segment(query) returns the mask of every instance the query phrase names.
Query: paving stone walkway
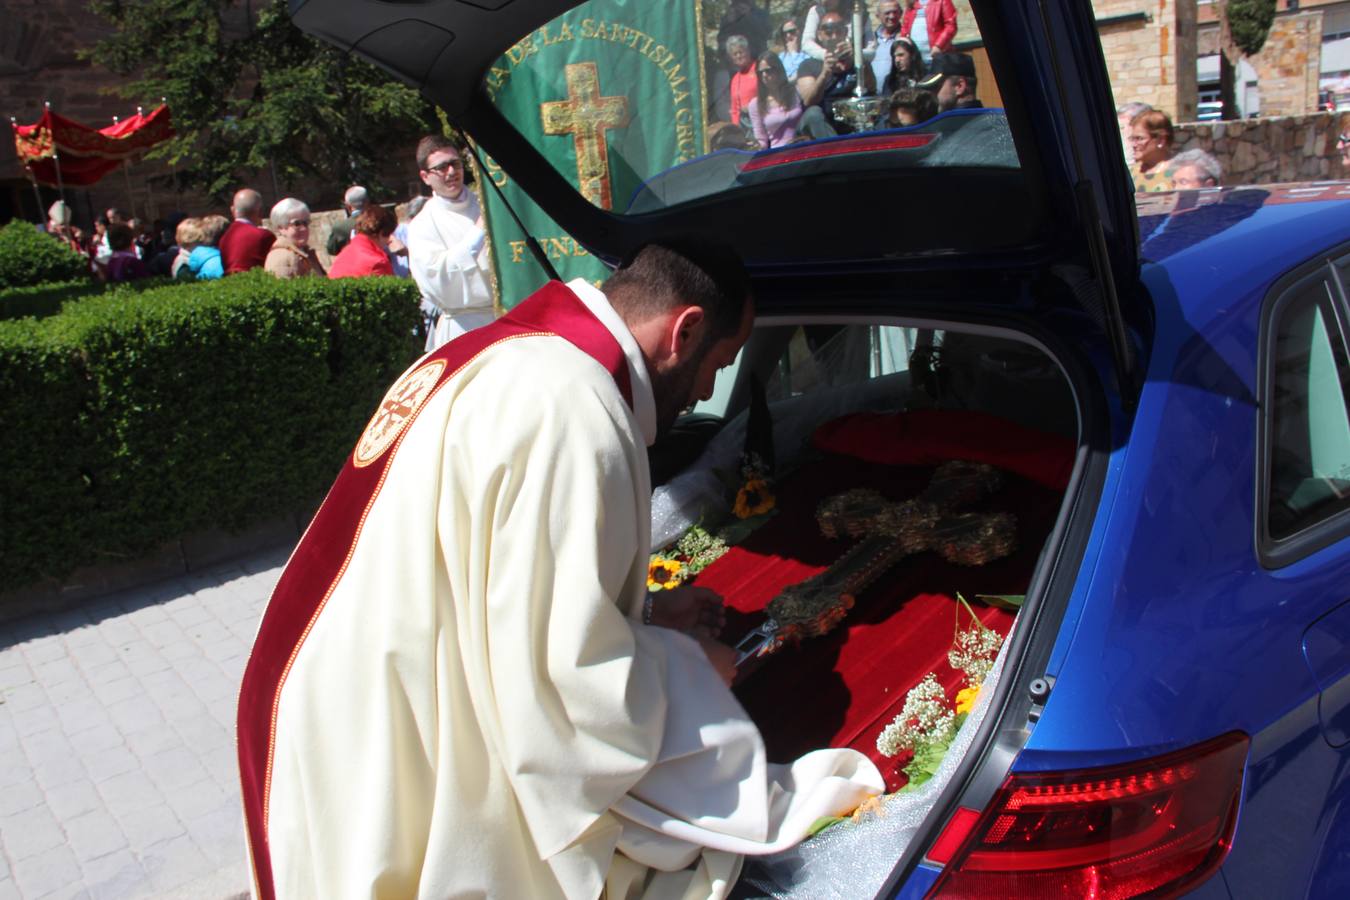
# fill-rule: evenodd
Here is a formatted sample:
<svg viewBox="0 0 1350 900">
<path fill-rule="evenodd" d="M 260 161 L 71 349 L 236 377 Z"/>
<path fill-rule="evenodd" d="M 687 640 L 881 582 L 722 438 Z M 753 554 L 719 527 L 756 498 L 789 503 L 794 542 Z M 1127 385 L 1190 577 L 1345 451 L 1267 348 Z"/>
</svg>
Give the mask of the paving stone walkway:
<svg viewBox="0 0 1350 900">
<path fill-rule="evenodd" d="M 248 882 L 235 760 L 234 710 L 237 688 L 262 609 L 289 551 L 284 547 L 149 587 L 110 595 L 71 611 L 0 624 L 0 898 L 232 898 L 248 892 Z"/>
</svg>

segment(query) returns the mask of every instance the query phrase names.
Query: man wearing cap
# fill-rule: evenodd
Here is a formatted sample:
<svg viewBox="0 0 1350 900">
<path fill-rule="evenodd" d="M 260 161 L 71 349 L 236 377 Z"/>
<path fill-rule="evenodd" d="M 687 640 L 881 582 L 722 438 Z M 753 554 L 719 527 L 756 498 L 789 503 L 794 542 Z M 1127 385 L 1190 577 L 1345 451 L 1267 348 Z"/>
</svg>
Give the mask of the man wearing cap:
<svg viewBox="0 0 1350 900">
<path fill-rule="evenodd" d="M 931 75 L 918 83 L 919 87 L 933 92 L 936 96 L 939 113 L 954 109 L 984 108 L 977 96 L 977 80 L 972 56 L 954 52 L 934 54 Z"/>
</svg>

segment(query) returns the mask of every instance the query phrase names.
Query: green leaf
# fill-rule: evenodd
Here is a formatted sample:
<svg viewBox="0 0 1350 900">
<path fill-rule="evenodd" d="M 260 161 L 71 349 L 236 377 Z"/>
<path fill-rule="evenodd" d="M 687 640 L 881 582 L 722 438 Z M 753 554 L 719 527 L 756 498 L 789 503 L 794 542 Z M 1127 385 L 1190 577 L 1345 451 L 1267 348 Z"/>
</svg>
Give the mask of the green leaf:
<svg viewBox="0 0 1350 900">
<path fill-rule="evenodd" d="M 809 828 L 806 836 L 811 837 L 827 829 L 846 821 L 846 818 L 828 816 L 817 819 Z"/>
<path fill-rule="evenodd" d="M 975 598 L 989 606 L 1014 612 L 1020 609 L 1025 599 L 1025 594 L 1007 594 L 1003 595 L 987 594 L 975 594 Z"/>
<path fill-rule="evenodd" d="M 741 543 L 752 533 L 778 513 L 776 508 L 765 513 L 745 519 L 732 518 L 717 531 L 718 536 L 727 543 L 733 545 Z"/>
</svg>

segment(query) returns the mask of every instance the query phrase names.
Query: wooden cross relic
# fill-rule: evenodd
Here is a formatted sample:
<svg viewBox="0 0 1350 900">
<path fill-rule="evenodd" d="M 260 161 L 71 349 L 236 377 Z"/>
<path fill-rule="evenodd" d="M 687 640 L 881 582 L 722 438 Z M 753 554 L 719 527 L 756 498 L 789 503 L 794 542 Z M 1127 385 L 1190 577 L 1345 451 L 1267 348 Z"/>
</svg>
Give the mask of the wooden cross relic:
<svg viewBox="0 0 1350 900">
<path fill-rule="evenodd" d="M 1008 555 L 1016 548 L 1015 519 L 1012 514 L 959 512 L 999 489 L 1002 479 L 999 470 L 990 465 L 957 460 L 939 465 L 925 491 L 904 502 L 890 501 L 874 490 L 859 487 L 822 501 L 815 516 L 824 537 L 861 539 L 823 573 L 786 588 L 767 605 L 768 619 L 737 644 L 738 663 L 773 652 L 787 642 L 825 635 L 842 620 L 863 590 L 904 557 L 931 550 L 960 565 L 979 566 Z"/>
</svg>

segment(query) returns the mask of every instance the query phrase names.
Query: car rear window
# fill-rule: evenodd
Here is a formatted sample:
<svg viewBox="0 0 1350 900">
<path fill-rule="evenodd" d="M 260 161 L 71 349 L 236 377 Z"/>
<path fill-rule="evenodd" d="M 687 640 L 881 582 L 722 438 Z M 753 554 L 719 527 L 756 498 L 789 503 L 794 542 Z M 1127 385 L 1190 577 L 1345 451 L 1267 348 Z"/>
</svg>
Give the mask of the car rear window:
<svg viewBox="0 0 1350 900">
<path fill-rule="evenodd" d="M 960 167 L 1017 171 L 1019 164 L 977 26 L 966 1 L 956 3 L 955 36 L 909 25 L 912 44 L 894 41 L 886 24 L 902 27 L 904 4 L 840 3 L 842 13 L 789 15 L 785 4 L 692 0 L 640 4 L 631 0 L 591 0 L 522 37 L 488 70 L 483 88 L 503 115 L 593 205 L 623 215 L 641 214 L 768 182 L 832 175 Z M 893 71 L 898 45 L 919 50 L 917 66 L 902 73 Z M 830 73 L 818 56 L 829 52 L 862 77 Z M 939 72 L 952 69 L 926 90 L 917 86 Z M 959 54 L 935 61 L 938 46 Z M 864 36 L 855 51 L 854 29 Z"/>
</svg>

